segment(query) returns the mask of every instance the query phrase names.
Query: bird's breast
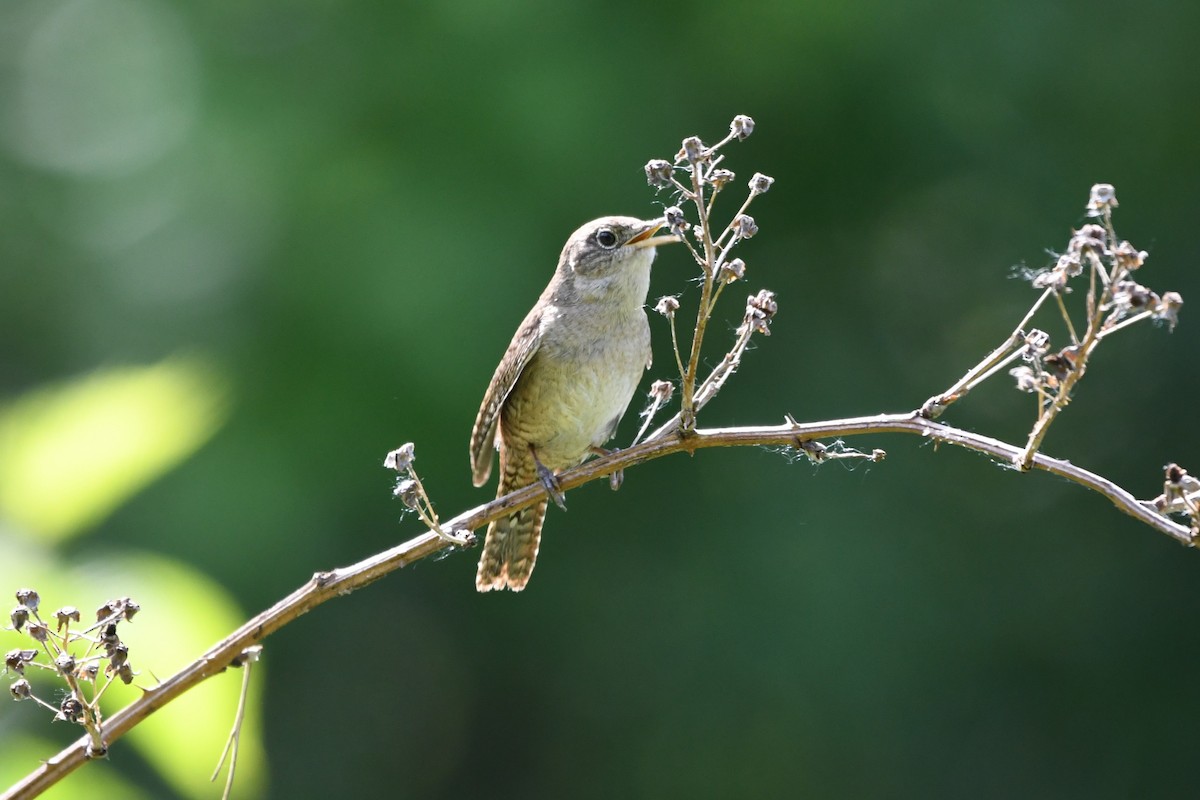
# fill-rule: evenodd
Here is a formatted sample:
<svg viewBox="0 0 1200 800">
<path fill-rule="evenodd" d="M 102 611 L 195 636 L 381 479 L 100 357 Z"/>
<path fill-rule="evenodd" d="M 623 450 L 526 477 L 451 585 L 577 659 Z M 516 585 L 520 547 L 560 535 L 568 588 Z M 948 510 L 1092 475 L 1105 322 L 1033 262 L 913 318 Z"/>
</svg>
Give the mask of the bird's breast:
<svg viewBox="0 0 1200 800">
<path fill-rule="evenodd" d="M 582 462 L 591 447 L 603 444 L 610 437 L 632 398 L 650 356 L 650 335 L 648 322 L 641 306 L 618 314 L 611 308 L 553 306 L 546 310 L 537 353 L 526 367 L 505 404 L 501 421 L 505 444 L 532 443 L 542 463 L 553 470 L 566 468 Z"/>
</svg>

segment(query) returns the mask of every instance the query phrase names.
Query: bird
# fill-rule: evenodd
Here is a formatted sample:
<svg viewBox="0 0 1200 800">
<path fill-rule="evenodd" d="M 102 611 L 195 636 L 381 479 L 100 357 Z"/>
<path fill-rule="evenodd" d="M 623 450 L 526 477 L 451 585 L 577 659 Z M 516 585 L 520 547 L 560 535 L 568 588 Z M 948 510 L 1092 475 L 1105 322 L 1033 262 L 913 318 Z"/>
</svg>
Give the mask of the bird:
<svg viewBox="0 0 1200 800">
<path fill-rule="evenodd" d="M 470 456 L 474 486 L 482 486 L 491 475 L 493 447 L 500 452 L 497 498 L 540 480 L 548 493 L 535 504 L 496 519 L 488 527 L 476 577 L 476 589 L 481 592 L 502 589 L 521 591 L 526 587 L 535 564 L 549 498 L 565 510 L 565 502 L 555 474 L 580 464 L 613 436 L 651 359 L 649 323 L 644 309 L 657 245 L 678 241 L 676 236 L 654 236 L 666 224 L 664 219 L 645 220 L 624 216 L 607 216 L 583 224 L 566 241 L 551 280 L 514 335 L 485 392 L 470 438 Z"/>
</svg>

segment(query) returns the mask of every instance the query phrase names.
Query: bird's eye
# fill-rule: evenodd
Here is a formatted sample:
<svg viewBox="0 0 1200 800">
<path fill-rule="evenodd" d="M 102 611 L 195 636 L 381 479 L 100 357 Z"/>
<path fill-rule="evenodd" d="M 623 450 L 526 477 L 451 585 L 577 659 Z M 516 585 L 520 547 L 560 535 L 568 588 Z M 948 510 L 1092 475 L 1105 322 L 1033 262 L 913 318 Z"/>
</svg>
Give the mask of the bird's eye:
<svg viewBox="0 0 1200 800">
<path fill-rule="evenodd" d="M 616 246 L 618 240 L 616 235 L 610 228 L 602 228 L 596 233 L 595 238 L 596 242 L 604 249 L 611 249 Z"/>
</svg>

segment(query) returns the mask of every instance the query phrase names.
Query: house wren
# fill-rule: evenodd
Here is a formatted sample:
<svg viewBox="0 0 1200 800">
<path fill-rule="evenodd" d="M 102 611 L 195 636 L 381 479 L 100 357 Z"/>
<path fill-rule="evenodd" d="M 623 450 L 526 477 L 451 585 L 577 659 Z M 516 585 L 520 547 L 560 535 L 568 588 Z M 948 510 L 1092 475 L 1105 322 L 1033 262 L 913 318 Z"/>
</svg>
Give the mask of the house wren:
<svg viewBox="0 0 1200 800">
<path fill-rule="evenodd" d="M 541 480 L 551 498 L 563 505 L 555 473 L 579 464 L 613 435 L 651 358 L 649 325 L 644 309 L 656 245 L 677 241 L 673 236 L 654 237 L 664 220 L 647 221 L 613 215 L 589 222 L 573 233 L 561 253 L 554 276 L 517 331 L 494 374 L 486 392 L 471 434 L 470 453 L 474 484 L 479 487 L 490 477 L 493 446 L 499 450 L 500 476 L 497 497 Z M 475 584 L 479 591 L 508 588 L 517 592 L 526 586 L 535 563 L 547 502 L 547 498 L 489 524 Z"/>
</svg>

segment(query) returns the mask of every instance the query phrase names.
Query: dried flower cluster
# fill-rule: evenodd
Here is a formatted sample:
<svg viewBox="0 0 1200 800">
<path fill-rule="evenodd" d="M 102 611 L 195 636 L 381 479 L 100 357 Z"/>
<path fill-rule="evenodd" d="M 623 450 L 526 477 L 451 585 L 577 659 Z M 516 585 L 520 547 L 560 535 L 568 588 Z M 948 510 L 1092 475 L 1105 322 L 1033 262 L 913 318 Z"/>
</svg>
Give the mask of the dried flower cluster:
<svg viewBox="0 0 1200 800">
<path fill-rule="evenodd" d="M 740 362 L 741 353 L 749 343 L 745 333 L 767 333 L 769 321 L 776 311 L 772 293 L 764 291 L 750 297 L 746 315 L 730 353 L 702 384 L 697 381 L 700 351 L 707 323 L 724 288 L 746 278 L 746 262 L 740 258 L 729 258 L 734 247 L 758 234 L 758 224 L 746 211 L 754 199 L 770 190 L 775 179 L 758 172 L 748 181 L 748 194 L 730 220 L 718 233 L 711 218 L 717 196 L 735 183 L 736 174 L 721 165 L 725 157 L 721 150 L 730 143 L 747 139 L 754 131 L 755 121 L 745 114 L 734 117 L 726 136 L 711 147 L 695 136 L 685 138 L 673 160 L 653 159 L 644 166 L 647 180 L 651 187 L 670 190 L 673 203 L 663 210 L 667 228 L 684 242 L 702 272 L 702 287 L 691 344 L 686 354 L 681 350 L 675 319 L 681 304 L 676 297 L 662 297 L 654 308 L 670 322 L 674 354 L 680 380 L 681 410 L 677 421 L 685 433 L 694 429 L 696 411 L 711 397 Z M 642 414 L 644 422 L 636 441 L 642 437 L 655 414 L 671 399 L 665 395 L 659 380 L 651 390 L 649 404 Z M 669 428 L 674 420 L 654 435 Z"/>
<path fill-rule="evenodd" d="M 1093 185 L 1087 206 L 1087 216 L 1100 219 L 1100 223 L 1090 223 L 1073 232 L 1065 253 L 1059 255 L 1053 266 L 1032 276 L 1032 286 L 1043 290 L 1042 300 L 1053 296 L 1071 341 L 1055 350 L 1046 334 L 1035 329 L 1024 335 L 1025 343 L 1017 351 L 1026 363 L 1009 371 L 1020 389 L 1038 396 L 1038 415 L 1020 465 L 1026 468 L 1044 437 L 1051 421 L 1069 403 L 1071 390 L 1084 373 L 1091 353 L 1106 336 L 1140 321 L 1149 320 L 1165 324 L 1173 331 L 1183 299 L 1176 291 L 1160 295 L 1136 281 L 1134 275 L 1144 264 L 1148 254 L 1116 235 L 1111 214 L 1118 205 L 1114 187 L 1108 184 Z M 1070 282 L 1086 275 L 1088 281 L 1081 335 L 1064 301 L 1064 295 L 1071 291 Z"/>
<path fill-rule="evenodd" d="M 384 461 L 384 467 L 399 473 L 393 491 L 393 496 L 401 500 L 408 510 L 417 512 L 423 523 L 440 537 L 456 546 L 467 547 L 474 545 L 474 535 L 470 532 L 444 531 L 440 525 L 437 514 L 427 493 L 413 466 L 415 459 L 415 447 L 413 443 L 405 443 L 387 454 Z"/>
<path fill-rule="evenodd" d="M 1028 470 L 1052 422 L 1070 401 L 1074 387 L 1084 375 L 1091 355 L 1105 337 L 1140 321 L 1152 321 L 1174 329 L 1183 300 L 1177 292 L 1156 293 L 1134 278 L 1146 263 L 1147 253 L 1117 236 L 1113 224 L 1113 210 L 1119 205 L 1112 184 L 1093 185 L 1086 208 L 1088 217 L 1099 220 L 1072 232 L 1065 252 L 1056 256 L 1053 265 L 1029 275 L 1032 285 L 1042 293 L 1007 340 L 946 391 L 927 400 L 918 413 L 932 420 L 980 383 L 1019 359 L 1025 362 L 1008 370 L 1019 390 L 1037 395 L 1037 417 L 1015 466 Z M 1036 313 L 1050 299 L 1056 306 L 1069 341 L 1056 347 L 1046 331 L 1027 327 Z M 1083 312 L 1076 311 L 1079 324 L 1069 311 L 1065 298 L 1083 282 Z"/>
<path fill-rule="evenodd" d="M 88 732 L 90 741 L 89 756 L 103 756 L 106 750 L 100 701 L 108 687 L 116 680 L 129 685 L 137 674 L 129 661 L 129 647 L 119 636 L 119 623 L 131 621 L 141 607 L 129 597 L 109 601 L 99 607 L 95 613 L 96 621 L 84 629 L 73 629 L 72 623 L 81 623 L 82 613 L 74 606 L 65 606 L 55 611 L 51 618 L 53 626 L 39 614 L 40 596 L 36 590 L 26 588 L 16 591 L 17 605 L 10 614 L 10 629 L 26 635 L 36 644 L 32 648 L 10 650 L 5 656 L 5 673 L 16 676 L 10 686 L 10 693 L 15 700 L 32 700 L 53 713 L 55 719 L 80 724 Z M 27 675 L 28 669 L 55 673 L 67 688 L 57 705 L 38 697 Z M 37 660 L 44 654 L 46 661 Z"/>
<path fill-rule="evenodd" d="M 1161 514 L 1165 515 L 1169 514 L 1187 516 L 1194 541 L 1200 537 L 1200 480 L 1188 474 L 1187 470 L 1175 463 L 1171 463 L 1164 467 L 1164 485 L 1163 494 L 1145 504 Z"/>
</svg>

